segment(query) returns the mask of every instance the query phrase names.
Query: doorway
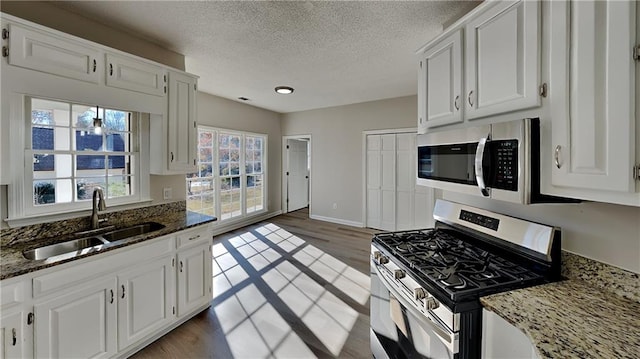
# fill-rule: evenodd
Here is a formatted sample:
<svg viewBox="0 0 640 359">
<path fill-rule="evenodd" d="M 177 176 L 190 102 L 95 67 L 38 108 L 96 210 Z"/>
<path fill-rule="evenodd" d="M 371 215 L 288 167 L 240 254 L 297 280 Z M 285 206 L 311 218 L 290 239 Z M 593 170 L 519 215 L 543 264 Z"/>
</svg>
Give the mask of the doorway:
<svg viewBox="0 0 640 359">
<path fill-rule="evenodd" d="M 282 177 L 283 181 L 283 213 L 291 212 L 310 206 L 311 156 L 311 135 L 299 135 L 297 136 L 283 136 L 283 173 Z"/>
</svg>

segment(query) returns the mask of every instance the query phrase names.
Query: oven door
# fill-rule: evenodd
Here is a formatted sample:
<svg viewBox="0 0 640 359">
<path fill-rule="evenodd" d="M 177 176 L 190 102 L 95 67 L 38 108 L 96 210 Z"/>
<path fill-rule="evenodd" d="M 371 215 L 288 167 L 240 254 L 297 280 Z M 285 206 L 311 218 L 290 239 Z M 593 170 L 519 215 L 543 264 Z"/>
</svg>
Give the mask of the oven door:
<svg viewBox="0 0 640 359">
<path fill-rule="evenodd" d="M 371 299 L 370 303 L 371 313 L 371 347 L 373 356 L 378 359 L 389 358 L 458 358 L 458 335 L 450 331 L 445 327 L 437 324 L 412 307 L 392 285 L 388 284 L 385 279 L 377 270 L 376 265 L 372 262 L 371 279 Z"/>
</svg>

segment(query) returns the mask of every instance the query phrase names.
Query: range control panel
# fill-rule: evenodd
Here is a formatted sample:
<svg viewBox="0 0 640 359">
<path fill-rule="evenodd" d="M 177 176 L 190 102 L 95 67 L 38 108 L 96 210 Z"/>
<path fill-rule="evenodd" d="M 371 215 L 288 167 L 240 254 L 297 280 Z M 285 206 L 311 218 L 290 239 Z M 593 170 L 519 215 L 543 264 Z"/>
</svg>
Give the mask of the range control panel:
<svg viewBox="0 0 640 359">
<path fill-rule="evenodd" d="M 487 228 L 497 231 L 499 226 L 500 220 L 495 218 L 490 217 L 463 210 L 460 211 L 459 219 L 465 221 Z"/>
</svg>

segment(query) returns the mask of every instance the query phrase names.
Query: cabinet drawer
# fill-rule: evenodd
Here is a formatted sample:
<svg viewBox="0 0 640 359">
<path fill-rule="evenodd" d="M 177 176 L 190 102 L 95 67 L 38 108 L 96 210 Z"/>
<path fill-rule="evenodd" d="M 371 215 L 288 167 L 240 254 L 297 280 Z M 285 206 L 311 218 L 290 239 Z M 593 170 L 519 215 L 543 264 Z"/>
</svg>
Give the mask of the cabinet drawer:
<svg viewBox="0 0 640 359">
<path fill-rule="evenodd" d="M 159 239 L 151 240 L 149 244 L 144 243 L 123 248 L 117 250 L 112 254 L 108 252 L 88 258 L 89 262 L 87 261 L 77 264 L 73 262 L 67 264 L 59 270 L 42 275 L 34 277 L 33 282 L 33 295 L 35 299 L 60 289 L 80 283 L 87 280 L 93 279 L 105 273 L 109 273 L 119 268 L 143 262 L 147 259 L 151 259 L 173 251 L 173 236 L 166 236 Z"/>
<path fill-rule="evenodd" d="M 212 234 L 209 225 L 204 225 L 182 231 L 178 233 L 177 240 L 177 247 L 181 248 L 193 245 L 200 244 L 204 243 L 212 239 Z"/>
<path fill-rule="evenodd" d="M 165 71 L 162 67 L 134 59 L 110 54 L 106 54 L 106 85 L 113 87 L 130 90 L 153 95 L 162 96 L 166 93 L 166 76 Z"/>
<path fill-rule="evenodd" d="M 21 279 L 16 281 L 11 279 L 0 282 L 0 307 L 3 307 L 23 302 L 25 299 L 25 294 L 26 288 L 25 281 Z"/>
<path fill-rule="evenodd" d="M 101 70 L 103 66 L 102 57 L 100 51 L 83 45 L 75 41 L 50 34 L 47 34 L 14 24 L 9 24 L 10 35 L 9 46 L 9 64 L 64 77 L 97 84 L 100 80 Z"/>
</svg>

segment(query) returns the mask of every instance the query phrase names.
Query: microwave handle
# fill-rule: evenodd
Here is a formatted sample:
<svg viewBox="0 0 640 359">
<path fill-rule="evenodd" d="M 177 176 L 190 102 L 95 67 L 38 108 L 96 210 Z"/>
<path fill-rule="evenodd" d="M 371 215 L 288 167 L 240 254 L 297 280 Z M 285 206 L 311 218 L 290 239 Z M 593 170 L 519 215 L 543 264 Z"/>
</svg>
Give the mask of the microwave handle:
<svg viewBox="0 0 640 359">
<path fill-rule="evenodd" d="M 490 193 L 488 188 L 486 186 L 484 180 L 482 164 L 485 148 L 487 142 L 487 138 L 482 138 L 478 140 L 478 145 L 476 150 L 475 159 L 475 171 L 477 184 L 481 192 L 484 197 L 489 197 Z"/>
</svg>

